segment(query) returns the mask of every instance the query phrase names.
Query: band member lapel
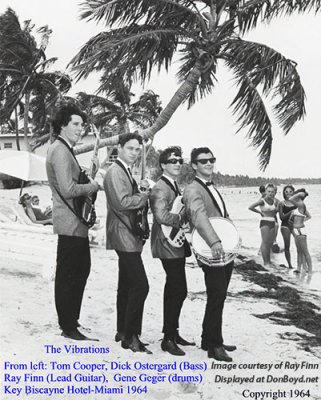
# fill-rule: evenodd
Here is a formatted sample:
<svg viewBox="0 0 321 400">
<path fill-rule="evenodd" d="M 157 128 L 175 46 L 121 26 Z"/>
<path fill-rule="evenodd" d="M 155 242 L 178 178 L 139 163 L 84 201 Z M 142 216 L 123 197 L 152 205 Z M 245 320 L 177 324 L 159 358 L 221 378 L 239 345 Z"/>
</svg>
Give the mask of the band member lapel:
<svg viewBox="0 0 321 400">
<path fill-rule="evenodd" d="M 221 207 L 219 207 L 219 206 L 211 191 L 208 186 L 204 184 L 201 180 L 196 177 L 195 176 L 195 181 L 204 187 L 208 193 L 212 200 L 215 206 L 219 211 L 222 217 L 227 218 L 228 215 L 227 212 L 224 200 L 223 199 L 219 192 L 215 189 L 214 189 L 220 198 L 222 202 L 224 210 L 224 215 L 222 214 Z"/>
</svg>

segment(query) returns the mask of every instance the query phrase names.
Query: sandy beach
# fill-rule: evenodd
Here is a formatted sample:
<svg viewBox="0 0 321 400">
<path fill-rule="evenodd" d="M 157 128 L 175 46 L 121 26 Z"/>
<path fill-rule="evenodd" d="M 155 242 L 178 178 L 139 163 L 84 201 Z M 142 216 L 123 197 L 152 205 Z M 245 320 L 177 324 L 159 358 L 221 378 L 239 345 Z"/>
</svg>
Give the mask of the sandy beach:
<svg viewBox="0 0 321 400">
<path fill-rule="evenodd" d="M 25 371 L 10 370 L 10 365 L 17 365 L 44 362 L 50 370 L 33 371 L 33 375 L 46 377 L 51 372 L 58 375 L 82 373 L 102 376 L 110 382 L 104 382 L 105 392 L 86 394 L 76 389 L 96 386 L 95 382 L 72 382 L 74 393 L 66 392 L 67 382 L 48 383 L 26 378 L 24 383 L 2 382 L 11 388 L 22 388 L 20 399 L 48 399 L 48 394 L 25 393 L 25 386 L 66 388 L 63 393 L 51 395 L 53 400 L 96 400 L 141 398 L 146 399 L 215 399 L 219 400 L 299 398 L 321 399 L 321 335 L 320 292 L 298 282 L 296 278 L 280 269 L 265 270 L 260 267 L 258 255 L 242 253 L 242 257 L 237 259 L 236 266 L 230 285 L 224 313 L 224 334 L 226 344 L 237 344 L 237 351 L 231 353 L 234 363 L 227 364 L 208 359 L 206 353 L 200 349 L 200 333 L 205 304 L 205 288 L 202 271 L 197 267 L 193 258 L 188 259 L 187 269 L 188 295 L 183 307 L 180 322 L 180 331 L 185 338 L 195 340 L 196 347 L 186 347 L 186 357 L 172 357 L 160 349 L 162 322 L 162 303 L 164 274 L 159 260 L 152 259 L 148 241 L 144 247 L 143 258 L 150 286 L 149 295 L 145 304 L 142 340 L 148 343 L 153 355 L 135 354 L 122 348 L 114 341 L 116 316 L 115 307 L 118 268 L 116 252 L 104 250 L 104 229 L 100 230 L 96 239 L 98 243 L 91 247 L 92 267 L 83 302 L 81 321 L 84 333 L 100 340 L 97 342 L 75 343 L 79 346 L 98 350 L 93 354 L 69 353 L 64 345 L 76 344 L 60 336 L 54 304 L 53 292 L 56 237 L 52 234 L 36 232 L 13 222 L 11 228 L 4 221 L 0 224 L 1 322 L 1 379 L 6 375 L 24 375 Z M 0 190 L 1 204 L 1 213 L 14 220 L 10 206 L 18 200 L 18 190 Z M 73 366 L 75 362 L 106 365 L 106 372 L 85 370 L 61 371 L 53 367 L 59 363 Z M 24 190 L 39 195 L 44 206 L 50 203 L 49 187 L 37 185 Z M 147 363 L 160 366 L 164 364 L 172 366 L 170 370 L 142 370 L 140 366 Z M 104 193 L 99 196 L 97 208 L 99 217 L 104 225 Z M 136 383 L 118 382 L 119 374 L 127 379 L 136 376 Z M 2 389 L 1 400 L 8 400 L 16 397 L 14 393 L 6 393 Z M 146 387 L 147 393 L 131 393 L 139 387 Z M 127 370 L 112 367 L 127 362 Z M 123 391 L 112 394 L 107 388 L 117 388 Z M 62 349 L 61 353 L 52 351 L 53 347 Z M 104 354 L 98 353 L 102 348 L 106 350 Z"/>
</svg>

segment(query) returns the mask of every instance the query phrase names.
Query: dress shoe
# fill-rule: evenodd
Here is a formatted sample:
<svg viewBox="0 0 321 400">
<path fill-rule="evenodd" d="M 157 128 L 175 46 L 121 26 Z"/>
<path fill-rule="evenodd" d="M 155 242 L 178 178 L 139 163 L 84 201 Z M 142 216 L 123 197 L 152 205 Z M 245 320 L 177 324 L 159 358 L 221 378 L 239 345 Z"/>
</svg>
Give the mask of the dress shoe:
<svg viewBox="0 0 321 400">
<path fill-rule="evenodd" d="M 119 342 L 125 339 L 125 334 L 121 332 L 117 332 L 115 336 L 115 341 L 118 342 Z"/>
<path fill-rule="evenodd" d="M 238 348 L 234 345 L 227 345 L 223 344 L 222 347 L 223 345 L 224 350 L 231 352 L 236 350 Z M 209 350 L 208 349 L 208 343 L 202 339 L 201 344 L 201 349 L 205 351 Z"/>
<path fill-rule="evenodd" d="M 164 351 L 166 351 L 172 355 L 177 356 L 184 356 L 185 354 L 185 352 L 178 347 L 176 342 L 174 341 L 176 340 L 167 339 L 163 339 L 163 340 L 161 343 L 161 349 Z"/>
<path fill-rule="evenodd" d="M 227 345 L 223 344 L 224 351 L 225 350 L 229 352 L 232 352 L 236 350 L 238 348 L 234 345 Z"/>
<path fill-rule="evenodd" d="M 125 349 L 129 349 L 133 351 L 134 352 L 142 352 L 148 354 L 152 354 L 152 352 L 146 348 L 144 344 L 140 341 L 137 335 L 134 335 L 129 339 L 124 338 L 121 342 L 121 346 Z"/>
<path fill-rule="evenodd" d="M 64 337 L 75 340 L 85 340 L 94 341 L 98 341 L 98 339 L 89 338 L 77 330 L 79 329 L 74 329 L 70 331 L 62 331 L 61 335 Z"/>
<path fill-rule="evenodd" d="M 183 338 L 178 334 L 177 333 L 175 340 L 177 345 L 178 344 L 182 346 L 194 346 L 196 345 L 195 342 L 189 342 Z"/>
<path fill-rule="evenodd" d="M 219 361 L 232 362 L 232 358 L 228 356 L 228 355 L 222 345 L 221 347 L 217 347 L 209 348 L 208 351 L 208 356 L 209 358 L 213 358 Z"/>
<path fill-rule="evenodd" d="M 115 336 L 115 341 L 118 342 L 123 341 L 125 338 L 125 333 L 119 332 L 117 332 Z M 139 338 L 140 343 L 144 346 L 148 346 L 150 344 L 148 343 L 141 342 L 141 341 Z"/>
</svg>

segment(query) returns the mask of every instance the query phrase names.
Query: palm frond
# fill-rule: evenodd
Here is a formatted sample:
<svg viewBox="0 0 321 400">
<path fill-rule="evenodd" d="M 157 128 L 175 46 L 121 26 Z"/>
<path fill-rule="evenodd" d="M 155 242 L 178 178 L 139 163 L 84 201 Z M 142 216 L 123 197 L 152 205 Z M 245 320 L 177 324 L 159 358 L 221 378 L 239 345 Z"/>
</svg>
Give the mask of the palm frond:
<svg viewBox="0 0 321 400">
<path fill-rule="evenodd" d="M 255 87 L 261 85 L 263 94 L 267 96 L 272 93 L 274 100 L 278 102 L 274 107 L 274 112 L 279 123 L 286 135 L 297 121 L 302 119 L 305 113 L 305 94 L 294 62 L 286 58 L 281 54 L 275 50 L 267 46 L 258 43 L 245 41 L 240 39 L 231 42 L 223 54 L 224 59 L 237 64 L 250 79 Z"/>
<path fill-rule="evenodd" d="M 255 85 L 244 71 L 244 70 L 231 60 L 226 61 L 227 66 L 233 70 L 236 76 L 236 80 L 239 90 L 230 106 L 233 107 L 233 113 L 238 115 L 237 121 L 240 125 L 239 132 L 242 128 L 247 130 L 247 136 L 255 148 L 260 148 L 258 156 L 259 158 L 259 165 L 261 169 L 265 170 L 270 160 L 272 149 L 272 125 L 263 101 Z"/>
<path fill-rule="evenodd" d="M 143 81 L 150 78 L 151 71 L 154 66 L 168 68 L 178 44 L 178 40 L 184 35 L 183 31 L 175 27 L 159 28 L 153 26 L 143 25 L 144 26 L 134 25 L 129 27 L 121 28 L 99 34 L 89 40 L 71 62 L 76 73 L 77 80 L 87 77 L 91 72 L 104 70 L 106 81 L 111 82 L 119 76 L 122 76 L 125 82 L 130 82 L 134 78 Z"/>
<path fill-rule="evenodd" d="M 252 0 L 246 1 L 240 0 L 232 1 L 230 2 L 234 4 L 234 9 L 237 15 L 240 31 L 243 33 L 255 27 L 258 22 L 270 22 L 273 18 L 281 16 L 290 15 L 297 13 L 303 13 L 311 11 L 319 12 L 321 9 L 321 0 Z"/>
</svg>

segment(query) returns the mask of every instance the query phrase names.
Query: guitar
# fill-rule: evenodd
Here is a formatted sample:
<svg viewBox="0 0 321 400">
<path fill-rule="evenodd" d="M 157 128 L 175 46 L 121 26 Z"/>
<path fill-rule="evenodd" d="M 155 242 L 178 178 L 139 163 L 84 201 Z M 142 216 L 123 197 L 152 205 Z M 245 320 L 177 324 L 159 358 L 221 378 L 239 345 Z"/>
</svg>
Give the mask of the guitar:
<svg viewBox="0 0 321 400">
<path fill-rule="evenodd" d="M 135 223 L 134 230 L 137 235 L 138 236 L 142 239 L 145 240 L 149 238 L 150 230 L 148 220 L 148 212 L 149 206 L 147 201 L 145 206 L 141 208 L 136 210 L 135 217 Z M 142 149 L 142 169 L 141 180 L 145 179 L 145 146 L 143 142 Z"/>
<path fill-rule="evenodd" d="M 79 197 L 80 200 L 76 206 L 74 201 L 75 210 L 79 212 L 81 219 L 88 227 L 92 227 L 95 223 L 96 219 L 95 207 L 94 204 L 97 197 L 97 193 L 93 193 L 92 195 Z M 97 129 L 94 124 L 91 124 L 91 129 L 94 134 L 96 138 L 93 154 L 90 167 L 88 173 L 81 171 L 79 177 L 79 183 L 89 183 L 88 175 L 93 179 L 94 179 L 98 171 L 95 161 L 97 157 L 99 148 L 100 138 L 100 133 Z"/>
<path fill-rule="evenodd" d="M 170 244 L 174 247 L 179 248 L 183 246 L 185 241 L 185 233 L 183 227 L 179 228 L 177 228 L 170 226 L 165 225 L 161 225 L 162 231 L 165 237 Z M 183 211 L 184 207 L 183 198 L 182 196 L 177 196 L 174 201 L 170 212 L 174 214 L 179 214 Z"/>
</svg>

